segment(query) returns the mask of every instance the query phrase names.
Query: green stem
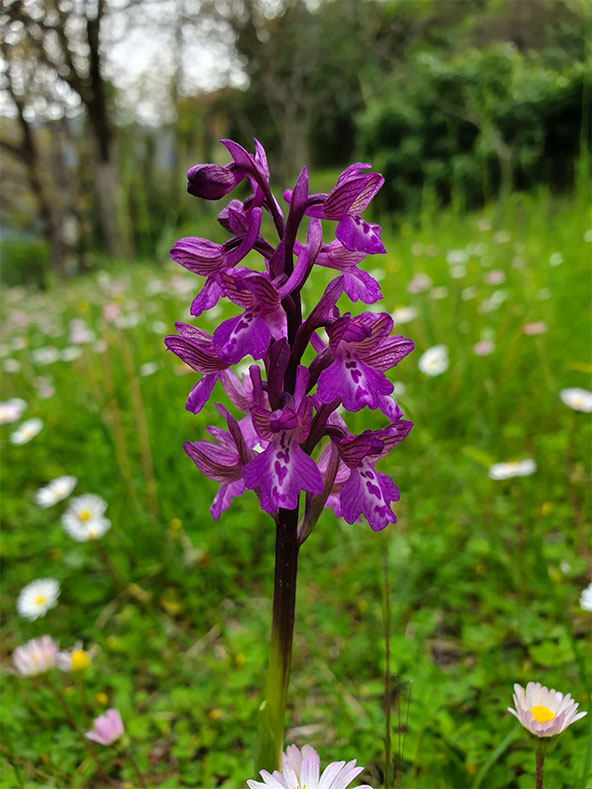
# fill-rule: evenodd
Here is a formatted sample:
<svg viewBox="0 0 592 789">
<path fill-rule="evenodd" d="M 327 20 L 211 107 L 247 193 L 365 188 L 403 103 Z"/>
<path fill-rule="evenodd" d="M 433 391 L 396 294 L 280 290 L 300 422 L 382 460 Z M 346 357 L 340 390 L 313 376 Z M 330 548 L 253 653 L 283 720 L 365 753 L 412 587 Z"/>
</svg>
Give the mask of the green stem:
<svg viewBox="0 0 592 789">
<path fill-rule="evenodd" d="M 385 685 L 385 761 L 384 784 L 385 789 L 391 789 L 391 715 L 391 692 L 390 659 L 390 622 L 391 618 L 390 591 L 388 573 L 388 544 L 385 544 L 383 554 L 384 588 L 384 628 L 385 650 L 385 675 L 384 679 Z M 399 739 L 400 737 L 400 725 L 399 727 Z"/>
<path fill-rule="evenodd" d="M 545 757 L 544 750 L 540 748 L 537 748 L 536 753 L 536 758 L 535 781 L 536 789 L 543 789 L 544 760 Z"/>
<path fill-rule="evenodd" d="M 260 708 L 256 752 L 255 767 L 257 771 L 265 769 L 271 772 L 281 768 L 281 756 L 283 749 L 286 704 L 290 670 L 295 612 L 298 547 L 297 535 L 298 529 L 298 509 L 290 510 L 280 509 L 276 529 L 276 541 L 273 609 L 270 645 L 265 694 L 265 699 Z"/>
</svg>

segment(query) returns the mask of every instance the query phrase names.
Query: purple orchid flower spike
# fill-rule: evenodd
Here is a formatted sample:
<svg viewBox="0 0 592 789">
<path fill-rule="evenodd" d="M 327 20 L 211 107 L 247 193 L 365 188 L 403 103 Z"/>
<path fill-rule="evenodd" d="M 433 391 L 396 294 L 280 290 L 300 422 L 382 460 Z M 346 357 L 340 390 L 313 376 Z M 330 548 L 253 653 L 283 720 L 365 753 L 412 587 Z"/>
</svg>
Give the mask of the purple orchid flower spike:
<svg viewBox="0 0 592 789">
<path fill-rule="evenodd" d="M 336 236 L 348 250 L 364 252 L 370 254 L 382 254 L 386 252 L 381 240 L 381 228 L 377 225 L 368 223 L 359 216 L 368 206 L 385 181 L 378 173 L 365 173 L 360 171 L 371 169 L 371 165 L 359 163 L 350 166 L 341 173 L 334 188 L 328 194 L 311 196 L 311 203 L 316 203 L 306 210 L 308 215 L 330 220 L 337 221 Z"/>
<path fill-rule="evenodd" d="M 399 490 L 388 476 L 375 467 L 412 429 L 392 396 L 393 385 L 384 374 L 414 349 L 412 340 L 391 334 L 394 320 L 386 313 L 364 312 L 356 317 L 340 309 L 341 298 L 372 305 L 381 299 L 380 285 L 360 266 L 367 254 L 385 253 L 379 226 L 361 217 L 384 182 L 382 176 L 360 162 L 344 169 L 329 194 L 309 194 L 308 172 L 303 168 L 292 190 L 283 194 L 289 205 L 286 219 L 273 193 L 266 153 L 257 139 L 252 154 L 233 140 L 222 140 L 232 160 L 227 165 L 201 164 L 188 170 L 189 193 L 213 201 L 230 194 L 239 183 L 251 191 L 240 200 L 233 199 L 219 212 L 218 221 L 229 237 L 223 244 L 192 236 L 181 239 L 171 248 L 171 259 L 206 281 L 191 305 L 191 314 L 198 317 L 224 298 L 239 308 L 239 314 L 221 321 L 212 334 L 184 323 L 176 324 L 177 334 L 166 336 L 164 345 L 201 376 L 189 394 L 186 409 L 200 413 L 218 381 L 237 417 L 220 404 L 215 407 L 226 425 L 208 427 L 210 438 L 185 442 L 184 449 L 200 471 L 219 486 L 210 510 L 216 520 L 237 496 L 257 494 L 261 509 L 274 517 L 276 528 L 276 567 L 267 702 L 262 707 L 257 756 L 258 769 L 279 769 L 293 627 L 298 547 L 307 539 L 324 511 L 330 508 L 352 525 L 365 519 L 375 532 L 397 521 L 391 505 L 399 499 Z M 385 416 L 389 426 L 352 436 L 347 427 L 347 413 L 369 408 Z M 315 292 L 305 291 L 320 265 L 337 273 L 305 316 L 302 307 Z M 336 222 L 335 237 L 324 242 L 322 219 Z M 263 215 L 270 215 L 276 239 L 271 239 Z M 247 357 L 256 362 L 245 369 L 231 370 Z"/>
</svg>

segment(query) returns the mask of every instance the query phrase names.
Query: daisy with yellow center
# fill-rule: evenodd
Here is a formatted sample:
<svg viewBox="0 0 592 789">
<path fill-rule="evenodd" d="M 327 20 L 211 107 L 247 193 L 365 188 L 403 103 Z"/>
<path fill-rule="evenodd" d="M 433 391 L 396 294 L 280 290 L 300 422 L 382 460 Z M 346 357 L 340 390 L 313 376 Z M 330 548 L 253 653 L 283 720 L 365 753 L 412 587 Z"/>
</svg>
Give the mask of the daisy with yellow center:
<svg viewBox="0 0 592 789">
<path fill-rule="evenodd" d="M 509 462 L 499 463 L 494 464 L 489 470 L 489 478 L 493 480 L 505 480 L 520 476 L 528 476 L 532 474 L 536 471 L 536 462 L 532 459 L 524 459 L 522 460 L 513 460 Z"/>
<path fill-rule="evenodd" d="M 91 651 L 87 651 L 82 648 L 81 642 L 77 642 L 71 650 L 61 652 L 57 655 L 56 664 L 61 670 L 76 672 L 85 670 L 91 665 L 92 659 Z"/>
<path fill-rule="evenodd" d="M 550 690 L 539 683 L 529 682 L 524 690 L 519 684 L 515 684 L 513 697 L 515 709 L 508 708 L 509 712 L 514 715 L 527 730 L 537 737 L 551 737 L 560 733 L 574 722 L 585 716 L 586 712 L 578 712 L 578 704 L 571 698 L 570 694 L 565 695 L 552 689 Z"/>
<path fill-rule="evenodd" d="M 61 520 L 65 530 L 73 539 L 79 542 L 99 539 L 110 527 L 110 520 L 104 516 L 107 506 L 107 502 L 99 496 L 94 494 L 86 494 L 72 499 L 68 509 Z"/>
<path fill-rule="evenodd" d="M 32 621 L 44 615 L 47 611 L 55 606 L 60 593 L 60 584 L 54 579 L 46 578 L 33 581 L 22 589 L 17 600 L 17 609 L 20 615 Z"/>
</svg>

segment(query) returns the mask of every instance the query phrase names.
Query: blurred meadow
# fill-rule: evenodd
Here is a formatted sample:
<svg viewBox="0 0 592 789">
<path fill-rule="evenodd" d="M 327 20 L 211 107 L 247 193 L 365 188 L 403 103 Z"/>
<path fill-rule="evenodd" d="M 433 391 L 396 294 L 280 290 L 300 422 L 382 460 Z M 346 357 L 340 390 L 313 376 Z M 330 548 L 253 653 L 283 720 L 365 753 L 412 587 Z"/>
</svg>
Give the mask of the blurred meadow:
<svg viewBox="0 0 592 789">
<path fill-rule="evenodd" d="M 2 3 L 3 130 L 1 276 L 2 615 L 1 787 L 139 787 L 130 751 L 147 786 L 239 789 L 251 778 L 256 718 L 265 677 L 273 585 L 274 525 L 248 491 L 215 523 L 208 509 L 218 486 L 197 472 L 181 445 L 204 438 L 206 425 L 221 423 L 211 403 L 196 416 L 183 408 L 197 375 L 162 346 L 175 321 L 191 321 L 188 306 L 202 281 L 168 260 L 169 247 L 181 236 L 225 237 L 215 219 L 222 203 L 206 205 L 185 193 L 185 169 L 201 161 L 228 161 L 216 139 L 231 136 L 251 151 L 253 134 L 265 143 L 278 176 L 271 184 L 278 199 L 303 164 L 309 164 L 312 191 L 329 191 L 350 161 L 367 161 L 387 179 L 372 211 L 388 253 L 366 258 L 362 267 L 379 281 L 385 299 L 376 307 L 393 315 L 396 331 L 414 339 L 417 349 L 390 374 L 398 404 L 415 426 L 409 437 L 381 466 L 402 491 L 395 524 L 376 534 L 365 523 L 347 524 L 327 509 L 301 551 L 286 743 L 313 744 L 324 762 L 355 758 L 366 767 L 360 778 L 377 789 L 385 785 L 385 713 L 389 707 L 397 788 L 533 787 L 534 755 L 523 729 L 509 713 L 513 682 L 540 681 L 590 708 L 591 619 L 578 600 L 590 580 L 590 417 L 559 396 L 567 388 L 591 389 L 591 220 L 589 181 L 589 15 L 584 2 L 496 0 L 294 1 L 81 3 L 32 1 Z M 73 495 L 96 494 L 105 500 L 111 527 L 100 539 L 76 542 L 61 525 L 68 499 L 42 508 L 36 491 L 64 474 L 77 477 Z M 545 787 L 592 786 L 591 714 L 560 735 L 546 757 Z M 81 640 L 93 659 L 86 671 L 19 677 L 12 664 L 14 648 L 46 633 L 66 649 Z M 110 707 L 120 709 L 128 749 L 96 747 L 102 774 L 76 732 Z M 19 615 L 16 600 L 26 583 L 51 576 L 62 585 L 57 605 L 33 622 Z M 379 412 L 364 409 L 351 416 L 352 432 L 382 426 Z M 324 268 L 302 294 L 309 309 L 319 298 L 329 278 Z M 207 332 L 233 313 L 226 303 L 198 320 Z M 144 51 L 145 61 L 124 65 L 126 49 Z M 390 645 L 389 684 L 385 692 L 386 643 Z M 528 462 L 497 472 L 494 464 Z"/>
</svg>

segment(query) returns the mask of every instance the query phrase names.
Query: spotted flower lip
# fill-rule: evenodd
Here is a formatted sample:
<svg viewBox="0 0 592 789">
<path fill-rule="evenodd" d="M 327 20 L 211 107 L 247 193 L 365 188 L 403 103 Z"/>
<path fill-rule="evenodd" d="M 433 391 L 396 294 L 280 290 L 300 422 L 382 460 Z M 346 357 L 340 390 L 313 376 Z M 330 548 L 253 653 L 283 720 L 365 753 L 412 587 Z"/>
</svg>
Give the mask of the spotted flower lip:
<svg viewBox="0 0 592 789">
<path fill-rule="evenodd" d="M 356 765 L 356 760 L 332 762 L 320 774 L 320 756 L 312 746 L 306 745 L 301 749 L 292 744 L 282 756 L 282 771 L 275 770 L 272 774 L 263 769 L 260 774 L 264 781 L 247 780 L 248 789 L 346 789 L 365 768 Z M 368 784 L 357 786 L 357 789 L 373 789 Z"/>
<path fill-rule="evenodd" d="M 585 711 L 578 713 L 578 704 L 572 698 L 570 694 L 565 695 L 553 689 L 549 689 L 537 682 L 529 682 L 524 689 L 520 684 L 514 684 L 513 698 L 515 709 L 509 707 L 507 711 L 514 715 L 527 730 L 537 737 L 552 737 L 560 733 L 573 723 L 587 715 Z"/>
</svg>

